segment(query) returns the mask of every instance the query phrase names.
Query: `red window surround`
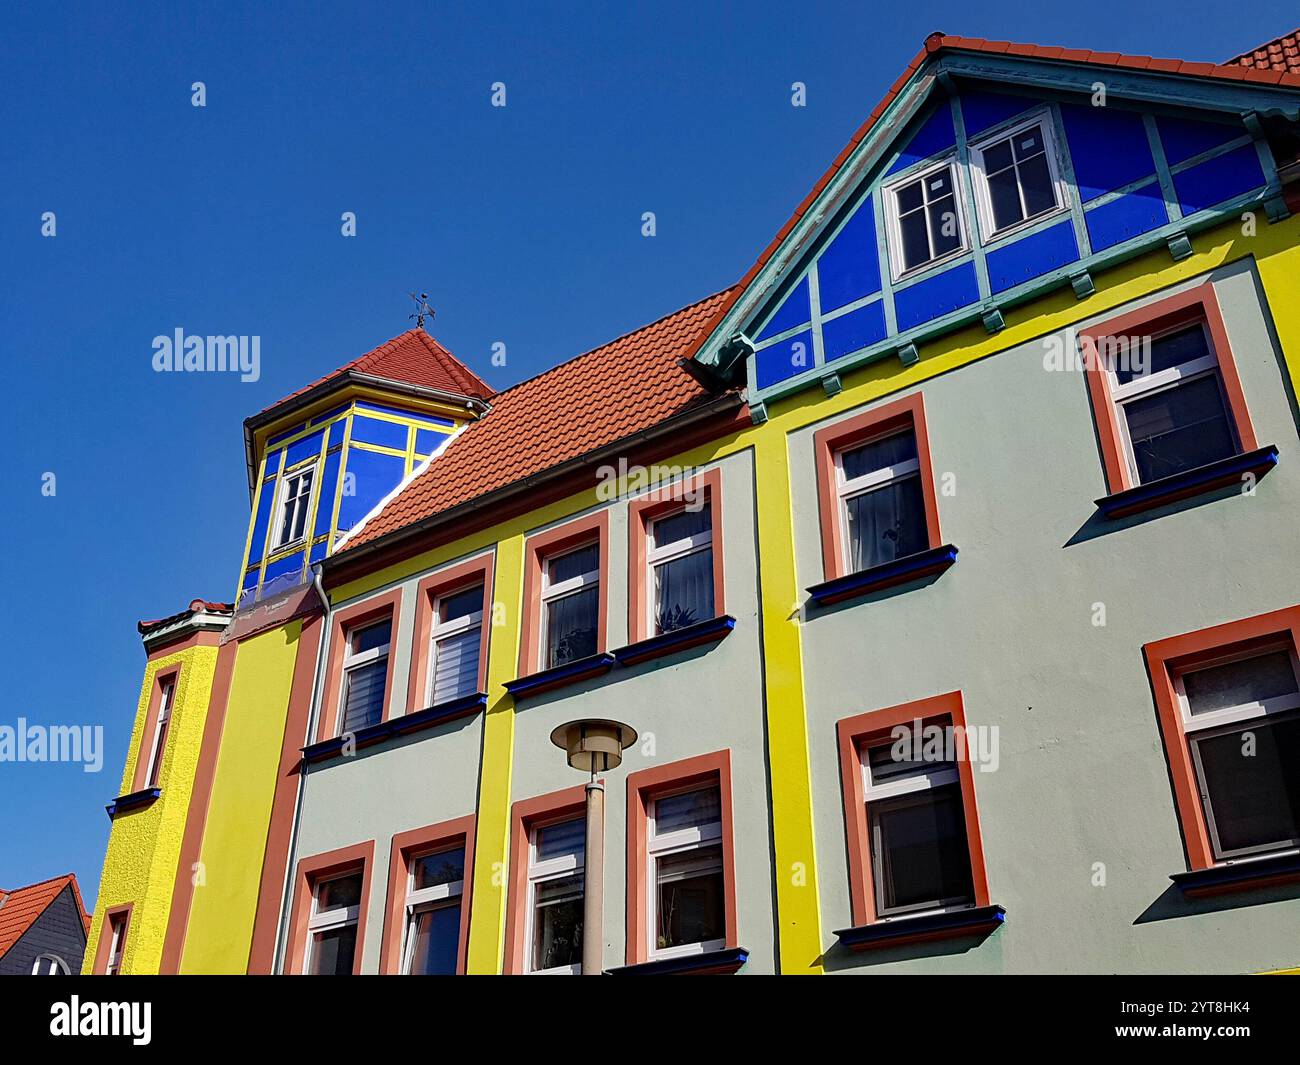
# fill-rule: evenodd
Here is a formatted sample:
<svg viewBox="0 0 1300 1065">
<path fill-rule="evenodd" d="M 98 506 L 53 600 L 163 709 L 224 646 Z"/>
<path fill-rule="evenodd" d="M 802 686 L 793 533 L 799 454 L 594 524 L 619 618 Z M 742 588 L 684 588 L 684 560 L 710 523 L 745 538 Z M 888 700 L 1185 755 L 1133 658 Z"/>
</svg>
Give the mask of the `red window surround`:
<svg viewBox="0 0 1300 1065">
<path fill-rule="evenodd" d="M 1288 643 L 1292 649 L 1300 647 L 1300 605 L 1157 641 L 1143 646 L 1174 792 L 1177 811 L 1190 870 L 1209 869 L 1216 864 L 1189 744 L 1174 680 L 1178 672 L 1210 664 L 1215 660 L 1271 642 Z"/>
<path fill-rule="evenodd" d="M 461 908 L 457 974 L 464 975 L 466 966 L 474 849 L 475 816 L 469 816 L 396 834 L 392 837 L 386 905 L 381 943 L 380 974 L 399 974 L 406 924 L 405 914 L 407 887 L 411 858 L 445 847 L 463 846 L 465 879 Z"/>
<path fill-rule="evenodd" d="M 847 575 L 845 530 L 836 477 L 835 455 L 844 449 L 911 427 L 915 436 L 929 547 L 933 549 L 942 546 L 935 489 L 922 394 L 916 393 L 825 427 L 814 434 L 814 445 L 823 558 L 824 579 L 828 581 Z"/>
<path fill-rule="evenodd" d="M 324 689 L 316 739 L 320 741 L 334 738 L 338 733 L 343 664 L 347 649 L 347 634 L 352 630 L 387 617 L 391 619 L 393 627 L 389 656 L 382 720 L 387 721 L 390 717 L 394 667 L 396 659 L 396 631 L 402 589 L 395 589 L 385 594 L 372 598 L 337 612 L 332 619 Z"/>
<path fill-rule="evenodd" d="M 353 975 L 361 973 L 365 930 L 374 861 L 374 839 L 363 843 L 305 858 L 300 861 L 294 880 L 289 936 L 284 971 L 290 974 L 302 974 L 308 938 L 308 924 L 311 916 L 316 884 L 331 877 L 361 870 L 362 883 L 353 966 Z"/>
<path fill-rule="evenodd" d="M 649 961 L 650 887 L 648 883 L 648 815 L 651 802 L 659 795 L 696 784 L 717 784 L 721 800 L 722 846 L 726 948 L 739 946 L 738 937 L 730 751 L 723 750 L 628 774 L 627 784 L 627 841 L 626 964 L 633 965 Z"/>
<path fill-rule="evenodd" d="M 609 572 L 609 512 L 606 508 L 530 537 L 525 546 L 522 628 L 520 645 L 519 676 L 525 677 L 540 670 L 541 643 L 543 569 L 547 558 L 592 541 L 598 542 L 600 574 L 598 598 L 599 606 L 597 653 L 607 651 L 607 631 Z"/>
<path fill-rule="evenodd" d="M 420 581 L 417 588 L 415 626 L 406 709 L 407 714 L 425 709 L 431 654 L 430 642 L 433 626 L 433 609 L 437 598 L 480 583 L 484 590 L 483 614 L 479 660 L 479 692 L 486 692 L 488 655 L 492 608 L 494 563 L 493 555 L 489 553 L 434 573 Z"/>
<path fill-rule="evenodd" d="M 105 909 L 92 972 L 96 975 L 107 975 L 110 958 L 114 928 L 120 926 L 119 941 L 119 951 L 124 959 L 126 946 L 130 932 L 133 902 Z"/>
<path fill-rule="evenodd" d="M 710 510 L 714 600 L 714 617 L 725 615 L 721 489 L 721 471 L 715 468 L 696 477 L 653 491 L 629 504 L 628 514 L 629 534 L 629 594 L 628 643 L 635 643 L 655 635 L 650 620 L 653 593 L 647 560 L 650 524 L 656 519 L 678 510 L 685 500 L 694 500 L 702 497 Z"/>
<path fill-rule="evenodd" d="M 1254 451 L 1258 446 L 1213 284 L 1206 282 L 1191 289 L 1090 327 L 1079 335 L 1091 404 L 1097 428 L 1108 491 L 1112 495 L 1137 486 L 1130 469 L 1121 417 L 1111 393 L 1110 374 L 1098 349 L 1098 342 L 1109 338 L 1149 336 L 1198 321 L 1204 321 L 1208 329 L 1240 451 Z"/>
<path fill-rule="evenodd" d="M 147 775 L 155 741 L 165 684 L 170 681 L 172 688 L 172 701 L 170 710 L 173 719 L 176 711 L 179 692 L 179 678 L 182 666 L 178 663 L 160 670 L 155 675 L 135 765 L 130 792 L 138 792 L 150 786 Z M 157 756 L 161 764 L 165 751 L 160 749 Z M 168 732 L 173 731 L 174 725 L 169 725 Z"/>
<path fill-rule="evenodd" d="M 870 856 L 871 851 L 862 764 L 861 748 L 868 741 L 887 738 L 896 725 L 909 725 L 915 720 L 947 719 L 953 727 L 964 729 L 966 725 L 961 692 L 958 691 L 869 712 L 839 721 L 837 727 L 848 850 L 852 917 L 855 926 L 869 925 L 877 920 Z M 973 769 L 968 757 L 957 761 L 976 907 L 989 906 L 989 892 L 973 780 Z"/>
</svg>

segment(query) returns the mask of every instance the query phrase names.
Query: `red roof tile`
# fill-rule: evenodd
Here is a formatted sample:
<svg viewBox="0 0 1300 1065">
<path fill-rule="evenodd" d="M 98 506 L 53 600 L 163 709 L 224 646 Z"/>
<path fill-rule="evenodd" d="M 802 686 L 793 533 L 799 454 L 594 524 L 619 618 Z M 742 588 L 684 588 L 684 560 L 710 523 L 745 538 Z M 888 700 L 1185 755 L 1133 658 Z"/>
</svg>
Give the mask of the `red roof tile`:
<svg viewBox="0 0 1300 1065">
<path fill-rule="evenodd" d="M 477 399 L 485 399 L 492 395 L 492 389 L 423 329 L 416 328 L 405 332 L 285 397 L 261 413 L 271 410 L 349 371 L 366 374 Z"/>
<path fill-rule="evenodd" d="M 491 412 L 456 436 L 430 466 L 351 537 L 341 550 L 346 550 L 644 430 L 711 397 L 709 393 L 678 365 L 726 295 L 724 290 L 493 396 Z"/>
<path fill-rule="evenodd" d="M 199 599 L 193 599 L 185 610 L 164 618 L 149 620 L 142 620 L 137 623 L 138 632 L 143 635 L 154 629 L 177 622 L 192 614 L 203 612 L 233 614 L 234 604 L 206 601 Z"/>
<path fill-rule="evenodd" d="M 1232 59 L 1230 63 L 1262 71 L 1268 70 L 1285 73 L 1300 74 L 1300 28 Z"/>
<path fill-rule="evenodd" d="M 86 914 L 74 873 L 65 875 L 0 894 L 0 957 L 5 955 L 67 886 L 71 884 L 75 903 L 84 923 L 89 927 L 89 918 Z"/>
</svg>

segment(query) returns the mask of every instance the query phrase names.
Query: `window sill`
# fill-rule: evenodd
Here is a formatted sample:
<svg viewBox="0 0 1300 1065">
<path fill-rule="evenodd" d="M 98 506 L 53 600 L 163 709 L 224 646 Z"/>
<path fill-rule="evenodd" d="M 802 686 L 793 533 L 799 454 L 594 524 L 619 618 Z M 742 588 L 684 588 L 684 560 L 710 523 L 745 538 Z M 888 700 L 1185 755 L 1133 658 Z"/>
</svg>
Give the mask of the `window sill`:
<svg viewBox="0 0 1300 1065">
<path fill-rule="evenodd" d="M 1276 445 L 1268 445 L 1256 450 L 1232 456 L 1177 474 L 1140 485 L 1098 499 L 1094 502 L 1105 519 L 1125 517 L 1197 495 L 1229 484 L 1238 483 L 1245 474 L 1252 474 L 1259 480 L 1278 463 L 1279 452 Z"/>
<path fill-rule="evenodd" d="M 909 555 L 899 559 L 817 584 L 806 589 L 816 606 L 826 606 L 933 574 L 941 573 L 955 563 L 958 549 L 950 544 Z"/>
<path fill-rule="evenodd" d="M 1268 857 L 1233 861 L 1210 867 L 1171 874 L 1169 879 L 1188 896 L 1194 898 L 1207 897 L 1262 888 L 1300 881 L 1300 851 L 1293 850 Z"/>
<path fill-rule="evenodd" d="M 395 736 L 404 735 L 424 730 L 456 718 L 476 713 L 487 706 L 487 694 L 476 693 L 409 714 L 383 721 L 351 734 L 352 749 L 359 750 Z M 304 762 L 314 763 L 340 756 L 349 737 L 339 736 L 305 746 L 301 749 Z"/>
<path fill-rule="evenodd" d="M 695 954 L 684 955 L 623 966 L 606 970 L 606 975 L 730 975 L 738 971 L 748 960 L 749 951 L 742 947 L 732 947 Z"/>
<path fill-rule="evenodd" d="M 901 946 L 934 940 L 973 937 L 985 938 L 1005 922 L 1005 909 L 997 904 L 907 918 L 903 917 L 840 930 L 834 933 L 843 945 L 856 952 Z"/>
<path fill-rule="evenodd" d="M 517 699 L 533 696 L 606 673 L 615 665 L 615 656 L 607 651 L 506 682 L 504 687 Z"/>
<path fill-rule="evenodd" d="M 713 644 L 719 642 L 735 629 L 736 619 L 729 614 L 716 617 L 630 644 L 613 652 L 615 658 L 620 666 L 630 666 L 705 644 Z"/>
<path fill-rule="evenodd" d="M 120 814 L 149 806 L 161 796 L 161 787 L 151 787 L 117 797 L 105 807 L 109 817 L 113 819 Z"/>
</svg>

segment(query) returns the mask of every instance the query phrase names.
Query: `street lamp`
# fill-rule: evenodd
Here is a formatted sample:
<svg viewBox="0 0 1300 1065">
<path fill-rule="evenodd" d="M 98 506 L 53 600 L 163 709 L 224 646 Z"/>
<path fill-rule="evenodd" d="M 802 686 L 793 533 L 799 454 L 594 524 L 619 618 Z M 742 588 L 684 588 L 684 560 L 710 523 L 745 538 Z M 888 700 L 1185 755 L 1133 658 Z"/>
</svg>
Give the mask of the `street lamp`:
<svg viewBox="0 0 1300 1065">
<path fill-rule="evenodd" d="M 637 732 L 630 726 L 607 719 L 587 719 L 560 725 L 551 734 L 551 742 L 566 752 L 570 767 L 590 774 L 586 789 L 586 835 L 584 865 L 584 892 L 582 970 L 583 975 L 600 975 L 603 969 L 603 860 L 604 784 L 597 780 L 597 774 L 620 766 L 623 751 L 637 740 Z"/>
</svg>

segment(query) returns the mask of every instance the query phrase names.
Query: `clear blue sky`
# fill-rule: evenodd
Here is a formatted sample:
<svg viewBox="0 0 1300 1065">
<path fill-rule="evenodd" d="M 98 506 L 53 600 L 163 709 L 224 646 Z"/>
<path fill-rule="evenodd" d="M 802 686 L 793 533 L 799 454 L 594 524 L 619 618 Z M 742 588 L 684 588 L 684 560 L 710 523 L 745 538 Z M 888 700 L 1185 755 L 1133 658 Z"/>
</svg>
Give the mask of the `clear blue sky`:
<svg viewBox="0 0 1300 1065">
<path fill-rule="evenodd" d="M 134 622 L 175 612 L 193 597 L 229 599 L 235 585 L 248 517 L 241 419 L 407 327 L 408 290 L 426 288 L 438 312 L 430 331 L 493 385 L 504 386 L 732 283 L 751 262 L 932 31 L 1194 59 L 1223 59 L 1295 27 L 1293 1 L 1097 0 L 1075 5 L 959 2 L 719 5 L 695 0 L 614 11 L 623 5 L 425 4 L 46 4 L 7 9 L 0 44 L 0 334 L 9 392 L 2 542 L 7 606 L 0 652 L 6 683 L 0 723 L 103 724 L 104 770 L 0 763 L 0 888 L 75 870 L 91 904 L 110 827 L 102 806 L 117 793 L 144 661 Z M 260 335 L 261 381 L 152 373 L 152 338 L 180 327 L 191 333 Z M 358 214 L 357 238 L 340 236 L 341 212 Z M 807 83 L 807 108 L 790 106 L 791 82 Z M 641 237 L 642 212 L 656 212 L 658 236 Z M 506 343 L 508 367 L 490 367 L 491 345 Z M 191 107 L 192 82 L 206 82 L 207 107 Z M 507 85 L 507 107 L 490 107 L 491 84 Z M 57 214 L 57 237 L 40 236 L 44 211 Z M 57 495 L 41 495 L 43 473 L 57 474 Z"/>
</svg>

